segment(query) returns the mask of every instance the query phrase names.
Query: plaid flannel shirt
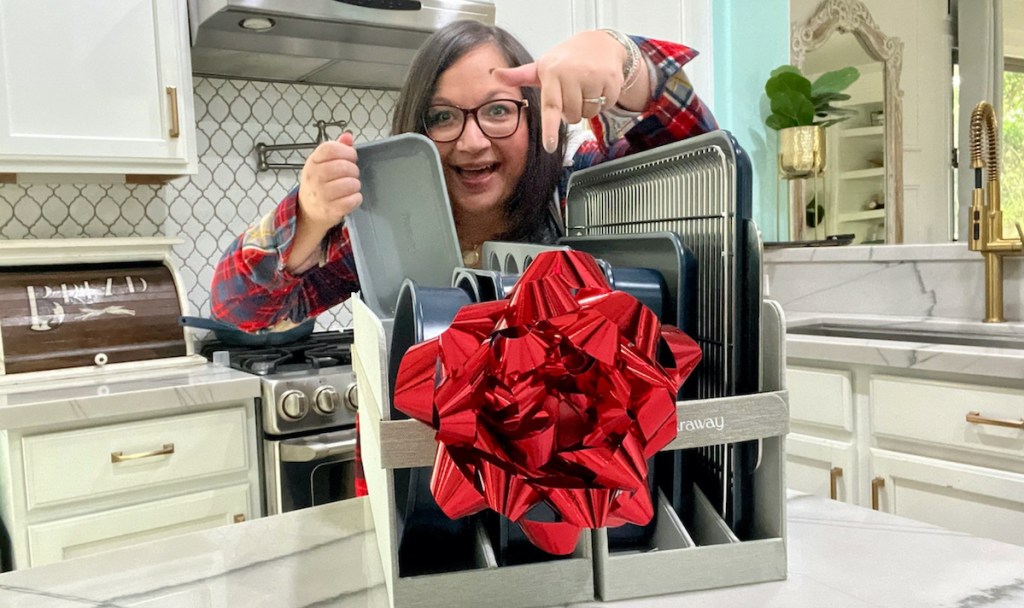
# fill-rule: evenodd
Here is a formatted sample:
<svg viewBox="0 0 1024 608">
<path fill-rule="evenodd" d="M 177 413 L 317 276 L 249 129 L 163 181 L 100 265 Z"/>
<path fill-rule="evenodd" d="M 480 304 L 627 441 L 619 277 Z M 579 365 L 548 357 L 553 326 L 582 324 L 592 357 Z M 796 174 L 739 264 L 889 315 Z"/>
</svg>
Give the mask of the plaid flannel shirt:
<svg viewBox="0 0 1024 608">
<path fill-rule="evenodd" d="M 346 228 L 341 224 L 330 231 L 324 242 L 321 263 L 299 276 L 284 270 L 295 232 L 298 191 L 297 187 L 285 197 L 276 208 L 232 242 L 217 265 L 211 287 L 212 316 L 249 332 L 286 329 L 345 301 L 359 286 L 351 245 Z M 652 99 L 644 110 L 638 113 L 611 107 L 590 120 L 590 128 L 596 137 L 581 144 L 565 168 L 560 190 L 564 202 L 567 179 L 573 171 L 629 154 L 704 133 L 718 128 L 714 118 L 694 91 L 682 68 L 697 55 L 696 51 L 683 45 L 632 36 L 639 47 L 648 67 L 653 85 Z"/>
<path fill-rule="evenodd" d="M 346 228 L 340 225 L 331 230 L 324 242 L 321 264 L 299 275 L 294 275 L 283 269 L 294 237 L 298 192 L 297 187 L 273 211 L 251 227 L 230 245 L 216 268 L 211 291 L 213 317 L 232 324 L 245 331 L 272 329 L 283 330 L 342 302 L 359 288 L 351 245 Z M 652 98 L 645 109 L 638 113 L 611 107 L 589 121 L 595 138 L 583 142 L 574 152 L 564 171 L 559 190 L 564 204 L 567 181 L 572 172 L 632 153 L 701 134 L 718 128 L 714 117 L 695 93 L 682 68 L 698 54 L 684 45 L 633 37 L 645 58 L 654 84 Z M 366 496 L 367 490 L 363 470 L 357 423 L 355 486 L 356 496 Z"/>
</svg>

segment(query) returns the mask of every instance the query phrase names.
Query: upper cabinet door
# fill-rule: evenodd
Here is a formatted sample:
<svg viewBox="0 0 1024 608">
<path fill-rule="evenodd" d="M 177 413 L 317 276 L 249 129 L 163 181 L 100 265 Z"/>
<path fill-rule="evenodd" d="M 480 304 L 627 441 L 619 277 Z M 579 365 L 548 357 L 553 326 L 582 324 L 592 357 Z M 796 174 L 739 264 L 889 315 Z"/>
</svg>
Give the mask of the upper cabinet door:
<svg viewBox="0 0 1024 608">
<path fill-rule="evenodd" d="M 495 24 L 515 35 L 535 58 L 542 55 L 558 44 L 585 28 L 576 26 L 574 6 L 584 0 L 571 0 L 567 2 L 551 2 L 551 0 L 495 0 Z"/>
<path fill-rule="evenodd" d="M 686 67 L 686 72 L 704 101 L 711 105 L 713 94 L 712 30 L 712 0 L 644 0 L 642 9 L 636 7 L 642 3 L 630 3 L 617 0 L 573 0 L 558 2 L 547 0 L 495 0 L 497 24 L 517 36 L 534 56 L 539 56 L 576 33 L 597 28 L 612 28 L 626 33 L 681 43 L 697 49 L 701 54 Z"/>
<path fill-rule="evenodd" d="M 78 0 L 50 0 L 43 2 L 0 0 L 0 173 L 186 174 L 196 172 L 195 134 L 186 4 L 178 0 L 122 0 L 97 4 Z"/>
</svg>

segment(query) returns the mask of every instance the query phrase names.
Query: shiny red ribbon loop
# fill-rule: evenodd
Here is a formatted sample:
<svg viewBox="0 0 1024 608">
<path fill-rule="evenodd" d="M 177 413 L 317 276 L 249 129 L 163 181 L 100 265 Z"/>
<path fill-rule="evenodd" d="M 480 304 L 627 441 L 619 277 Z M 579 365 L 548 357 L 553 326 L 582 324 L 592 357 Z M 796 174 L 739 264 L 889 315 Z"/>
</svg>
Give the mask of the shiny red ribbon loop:
<svg viewBox="0 0 1024 608">
<path fill-rule="evenodd" d="M 571 554 L 583 528 L 649 523 L 654 511 L 647 483 L 647 460 L 674 439 L 676 432 L 675 394 L 702 357 L 698 344 L 676 328 L 659 324 L 657 316 L 629 294 L 611 290 L 593 257 L 578 251 L 556 251 L 539 254 L 512 289 L 507 300 L 464 306 L 444 334 L 411 347 L 400 364 L 394 398 L 396 408 L 435 428 L 438 446 L 431 484 L 431 492 L 444 513 L 454 519 L 489 508 L 520 524 L 530 541 L 550 554 Z M 557 523 L 527 520 L 530 510 L 544 501 L 560 516 Z M 658 348 L 664 342 L 676 365 L 666 369 L 657 362 Z"/>
</svg>

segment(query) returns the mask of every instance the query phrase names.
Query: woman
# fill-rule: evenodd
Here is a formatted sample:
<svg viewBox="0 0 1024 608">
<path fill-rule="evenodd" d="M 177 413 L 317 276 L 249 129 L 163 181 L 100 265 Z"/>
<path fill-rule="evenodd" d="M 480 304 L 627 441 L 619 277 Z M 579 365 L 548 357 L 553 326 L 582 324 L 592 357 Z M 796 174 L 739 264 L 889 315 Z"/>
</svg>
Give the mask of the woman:
<svg viewBox="0 0 1024 608">
<path fill-rule="evenodd" d="M 625 36 L 607 29 L 576 34 L 535 62 L 521 44 L 503 29 L 462 20 L 441 28 L 427 40 L 414 59 L 395 109 L 392 133 L 418 132 L 431 137 L 438 149 L 465 264 L 478 265 L 480 244 L 488 240 L 552 243 L 561 235 L 560 206 L 567 177 L 576 169 L 716 129 L 714 118 L 693 91 L 681 67 L 697 54 L 681 45 Z M 298 186 L 274 210 L 232 243 L 217 267 L 212 287 L 212 316 L 250 332 L 267 329 L 283 331 L 347 299 L 359 287 L 344 217 L 363 202 L 351 133 L 316 147 L 305 163 Z M 569 138 L 565 124 L 588 118 L 595 139 Z"/>
</svg>

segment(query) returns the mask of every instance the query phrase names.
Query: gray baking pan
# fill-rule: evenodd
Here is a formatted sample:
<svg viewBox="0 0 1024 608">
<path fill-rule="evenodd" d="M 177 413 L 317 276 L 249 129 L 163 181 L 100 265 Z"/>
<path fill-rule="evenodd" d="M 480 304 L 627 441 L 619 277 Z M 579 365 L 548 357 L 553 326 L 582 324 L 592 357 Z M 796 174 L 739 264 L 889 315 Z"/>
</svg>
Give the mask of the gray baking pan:
<svg viewBox="0 0 1024 608">
<path fill-rule="evenodd" d="M 539 254 L 549 251 L 566 250 L 567 246 L 540 245 L 525 243 L 498 241 L 487 241 L 482 244 L 481 259 L 481 268 L 496 271 L 504 275 L 520 275 Z"/>
<path fill-rule="evenodd" d="M 692 336 L 696 331 L 697 299 L 697 264 L 692 252 L 682 244 L 677 234 L 663 231 L 628 235 L 607 235 L 572 237 L 563 237 L 559 243 L 590 254 L 611 264 L 613 282 L 617 273 L 626 278 L 626 272 L 650 269 L 658 272 L 667 283 L 668 291 L 664 314 L 660 315 L 662 322 L 676 326 Z M 612 285 L 617 289 L 631 291 L 625 285 Z"/>
<path fill-rule="evenodd" d="M 761 244 L 752 217 L 752 171 L 749 157 L 728 131 L 715 131 L 601 164 L 573 174 L 568 184 L 566 208 L 568 234 L 573 237 L 603 235 L 635 236 L 658 231 L 674 231 L 693 255 L 697 265 L 696 328 L 692 333 L 704 355 L 690 383 L 698 399 L 757 393 L 760 383 Z M 752 470 L 757 461 L 757 442 L 744 442 L 730 446 L 700 448 L 703 475 L 697 477 L 702 489 L 740 538 L 747 538 L 752 517 Z M 686 502 L 671 497 L 677 510 Z M 691 473 L 695 467 L 683 466 L 680 472 Z"/>
<path fill-rule="evenodd" d="M 403 134 L 356 146 L 364 202 L 346 218 L 364 302 L 382 319 L 393 319 L 397 300 L 403 281 L 408 278 L 425 287 L 449 287 L 454 269 L 462 263 L 452 214 L 438 154 L 435 145 L 423 135 Z"/>
</svg>

